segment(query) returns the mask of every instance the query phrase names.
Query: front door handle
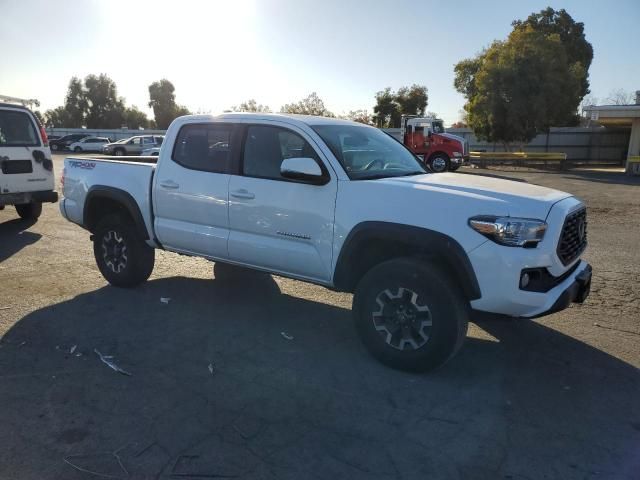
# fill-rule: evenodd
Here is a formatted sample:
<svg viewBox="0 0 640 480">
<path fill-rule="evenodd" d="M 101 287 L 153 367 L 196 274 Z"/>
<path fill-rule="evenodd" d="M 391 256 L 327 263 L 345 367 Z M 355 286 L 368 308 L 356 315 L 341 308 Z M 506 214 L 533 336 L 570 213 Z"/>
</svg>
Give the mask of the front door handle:
<svg viewBox="0 0 640 480">
<path fill-rule="evenodd" d="M 238 189 L 240 190 L 232 191 L 230 194 L 232 197 L 244 199 L 254 199 L 255 195 L 245 189 Z"/>
<path fill-rule="evenodd" d="M 179 188 L 179 184 L 171 180 L 166 180 L 168 181 L 164 181 L 160 182 L 160 186 L 167 189 L 175 189 Z"/>
</svg>

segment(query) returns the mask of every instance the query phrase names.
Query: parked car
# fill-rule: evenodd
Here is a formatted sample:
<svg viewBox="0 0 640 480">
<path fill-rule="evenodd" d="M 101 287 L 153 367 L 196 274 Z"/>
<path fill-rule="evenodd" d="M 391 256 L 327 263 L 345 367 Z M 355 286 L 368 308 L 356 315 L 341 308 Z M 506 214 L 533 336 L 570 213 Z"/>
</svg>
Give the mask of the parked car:
<svg viewBox="0 0 640 480">
<path fill-rule="evenodd" d="M 158 156 L 160 151 L 161 147 L 151 147 L 153 148 L 148 148 L 142 151 L 141 155 L 144 156 Z"/>
<path fill-rule="evenodd" d="M 353 315 L 360 338 L 376 358 L 396 368 L 421 371 L 435 368 L 454 356 L 465 338 L 470 310 L 530 318 L 551 314 L 586 299 L 590 290 L 591 266 L 580 258 L 587 245 L 586 206 L 570 194 L 538 186 L 484 176 L 428 173 L 409 149 L 377 128 L 330 118 L 258 114 L 229 114 L 220 116 L 186 116 L 173 120 L 157 162 L 131 163 L 75 158 L 65 160 L 64 198 L 60 206 L 63 216 L 90 231 L 97 267 L 110 284 L 127 288 L 144 282 L 154 270 L 155 247 L 318 284 L 334 290 L 353 293 Z M 439 206 L 425 215 L 424 204 Z"/>
<path fill-rule="evenodd" d="M 43 202 L 55 202 L 59 199 L 55 189 L 53 166 L 47 136 L 45 131 L 31 111 L 26 107 L 9 103 L 0 103 L 0 210 L 9 205 L 14 205 L 20 218 L 35 220 L 41 215 Z"/>
<path fill-rule="evenodd" d="M 113 143 L 110 143 L 103 146 L 102 153 L 110 155 L 120 156 L 127 155 L 140 155 L 143 150 L 161 145 L 164 138 L 164 136 L 158 135 L 143 135 L 141 136 L 136 136 Z"/>
<path fill-rule="evenodd" d="M 61 135 L 51 135 L 47 134 L 50 143 L 54 140 L 56 140 L 62 137 Z"/>
<path fill-rule="evenodd" d="M 71 134 L 63 136 L 55 140 L 50 141 L 50 149 L 53 151 L 64 150 L 68 150 L 69 145 L 91 135 L 79 132 L 79 134 Z"/>
<path fill-rule="evenodd" d="M 106 144 L 110 143 L 109 139 L 105 137 L 86 137 L 76 142 L 70 144 L 68 148 L 72 151 L 77 153 L 82 152 L 101 152 L 103 148 Z"/>
</svg>

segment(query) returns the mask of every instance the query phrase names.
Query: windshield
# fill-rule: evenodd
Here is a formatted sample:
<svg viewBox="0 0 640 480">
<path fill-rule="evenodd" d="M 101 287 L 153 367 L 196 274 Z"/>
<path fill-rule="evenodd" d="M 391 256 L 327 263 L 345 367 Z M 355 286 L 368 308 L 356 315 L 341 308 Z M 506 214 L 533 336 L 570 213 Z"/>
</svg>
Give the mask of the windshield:
<svg viewBox="0 0 640 480">
<path fill-rule="evenodd" d="M 326 143 L 343 166 L 348 176 L 353 180 L 362 180 L 422 174 L 426 173 L 414 155 L 399 142 L 380 130 L 372 127 L 353 125 L 317 125 L 311 127 Z"/>
</svg>

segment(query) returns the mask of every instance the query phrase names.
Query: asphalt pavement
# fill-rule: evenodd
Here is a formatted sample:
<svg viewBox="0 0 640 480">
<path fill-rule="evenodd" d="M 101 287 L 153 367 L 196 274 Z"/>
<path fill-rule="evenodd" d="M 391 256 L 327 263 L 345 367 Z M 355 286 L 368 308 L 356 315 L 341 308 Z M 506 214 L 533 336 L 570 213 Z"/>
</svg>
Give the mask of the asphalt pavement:
<svg viewBox="0 0 640 480">
<path fill-rule="evenodd" d="M 612 171 L 549 172 L 496 169 L 480 172 L 544 185 L 578 194 L 588 205 L 590 244 L 585 257 L 594 267 L 592 294 L 585 304 L 535 321 L 486 319 L 471 325 L 467 341 L 459 355 L 438 371 L 424 375 L 407 374 L 387 368 L 370 357 L 360 343 L 351 320 L 351 296 L 271 275 L 222 269 L 205 260 L 158 251 L 155 270 L 149 282 L 129 291 L 108 286 L 96 268 L 88 233 L 61 218 L 57 205 L 46 205 L 38 223 L 23 223 L 10 207 L 0 213 L 0 479 L 180 478 L 317 479 L 639 479 L 640 471 L 640 181 Z M 55 155 L 55 169 L 60 175 L 62 156 Z M 478 174 L 478 169 L 464 169 L 462 174 Z"/>
</svg>

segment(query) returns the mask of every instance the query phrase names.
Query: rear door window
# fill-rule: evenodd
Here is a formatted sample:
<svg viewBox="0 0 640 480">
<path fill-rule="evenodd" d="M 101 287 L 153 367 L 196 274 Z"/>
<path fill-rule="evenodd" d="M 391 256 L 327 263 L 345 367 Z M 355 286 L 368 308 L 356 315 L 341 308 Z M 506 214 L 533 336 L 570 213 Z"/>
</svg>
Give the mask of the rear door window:
<svg viewBox="0 0 640 480">
<path fill-rule="evenodd" d="M 0 110 L 0 147 L 40 146 L 40 141 L 35 126 L 29 114 L 25 112 L 10 110 Z"/>
<path fill-rule="evenodd" d="M 230 167 L 231 155 L 231 141 L 234 125 L 226 124 L 213 124 L 191 124 L 185 125 L 181 128 L 175 143 L 172 159 L 179 164 L 190 169 L 218 173 L 227 173 Z"/>
</svg>

